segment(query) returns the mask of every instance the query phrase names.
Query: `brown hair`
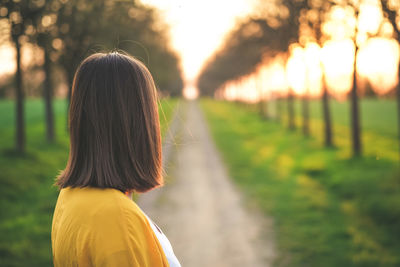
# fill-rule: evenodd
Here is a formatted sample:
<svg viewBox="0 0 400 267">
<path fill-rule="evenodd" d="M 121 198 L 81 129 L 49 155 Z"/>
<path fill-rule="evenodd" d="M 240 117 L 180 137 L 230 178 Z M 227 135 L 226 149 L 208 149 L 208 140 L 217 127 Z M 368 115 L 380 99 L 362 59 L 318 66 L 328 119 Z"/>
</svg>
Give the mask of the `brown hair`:
<svg viewBox="0 0 400 267">
<path fill-rule="evenodd" d="M 56 183 L 60 188 L 69 187 L 85 187 L 114 188 L 123 192 L 131 190 L 139 192 L 144 192 L 162 184 L 161 157 L 161 140 L 157 101 L 157 93 L 152 76 L 145 66 L 141 62 L 130 56 L 116 52 L 110 53 L 97 53 L 90 56 L 82 62 L 75 74 L 69 111 L 70 152 L 67 166 L 57 179 Z"/>
</svg>

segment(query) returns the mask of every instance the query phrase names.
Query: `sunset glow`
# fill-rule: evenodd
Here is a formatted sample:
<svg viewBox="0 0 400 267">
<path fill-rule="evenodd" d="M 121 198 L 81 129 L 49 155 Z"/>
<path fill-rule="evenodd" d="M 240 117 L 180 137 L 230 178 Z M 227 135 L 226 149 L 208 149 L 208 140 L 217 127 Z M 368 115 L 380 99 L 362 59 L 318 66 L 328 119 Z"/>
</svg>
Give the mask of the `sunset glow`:
<svg viewBox="0 0 400 267">
<path fill-rule="evenodd" d="M 0 78 L 5 76 L 12 75 L 16 70 L 16 52 L 14 47 L 9 44 L 4 45 L 0 46 L 0 56 L 1 60 L 0 69 Z M 38 47 L 28 43 L 25 43 L 22 47 L 22 68 L 25 69 L 30 66 L 37 64 L 37 65 L 41 65 L 43 62 L 43 54 L 42 50 L 38 48 Z"/>
<path fill-rule="evenodd" d="M 358 54 L 357 65 L 357 69 L 361 76 L 368 80 L 376 93 L 380 94 L 384 94 L 395 87 L 398 82 L 399 46 L 397 42 L 392 39 L 378 38 L 371 38 L 364 47 L 361 48 Z"/>
<path fill-rule="evenodd" d="M 289 87 L 298 96 L 307 95 L 311 97 L 317 97 L 321 95 L 323 72 L 325 82 L 330 94 L 342 100 L 350 90 L 353 82 L 354 56 L 354 43 L 349 38 L 339 41 L 329 41 L 321 48 L 315 43 L 310 43 L 304 48 L 297 44 L 293 45 L 286 66 L 283 55 L 263 63 L 254 73 L 236 81 L 230 81 L 220 88 L 219 95 L 229 100 L 243 100 L 249 102 L 255 102 L 276 95 L 286 95 Z M 383 38 L 371 38 L 359 49 L 357 57 L 357 69 L 358 75 L 371 84 L 373 90 L 378 94 L 384 94 L 395 87 L 398 81 L 399 45 L 395 40 Z M 261 92 L 254 81 L 258 81 L 261 85 Z"/>
<path fill-rule="evenodd" d="M 370 86 L 378 95 L 386 94 L 398 84 L 398 68 L 400 53 L 398 42 L 392 39 L 393 31 L 390 24 L 385 20 L 378 0 L 367 0 L 360 5 L 358 20 L 352 7 L 333 6 L 326 16 L 321 29 L 325 39 L 320 42 L 321 46 L 314 39 L 307 35 L 303 42 L 292 44 L 288 54 L 279 54 L 272 58 L 267 56 L 259 65 L 254 67 L 254 72 L 246 76 L 225 82 L 217 91 L 218 96 L 230 100 L 241 99 L 252 102 L 287 95 L 289 91 L 298 96 L 320 97 L 324 85 L 328 89 L 329 93 L 338 99 L 344 99 L 352 87 L 356 43 L 358 48 L 356 72 L 360 78 L 360 89 Z M 171 1 L 153 0 L 142 0 L 143 4 L 153 6 L 160 10 L 160 14 L 170 27 L 171 44 L 180 57 L 184 81 L 183 95 L 188 98 L 196 98 L 199 94 L 195 86 L 197 76 L 206 61 L 224 41 L 224 37 L 235 25 L 235 20 L 245 17 L 250 14 L 256 5 L 257 0 L 211 1 L 213 0 L 195 1 L 175 0 Z M 16 71 L 15 50 L 11 45 L 6 44 L 0 47 L 0 56 L 2 60 L 0 67 L 0 77 L 7 77 Z M 26 42 L 22 48 L 22 65 L 25 69 L 30 64 L 40 64 L 43 60 L 43 51 Z M 49 18 L 44 17 L 42 23 L 50 23 Z"/>
<path fill-rule="evenodd" d="M 313 97 L 321 96 L 322 87 L 324 83 L 330 94 L 339 99 L 344 99 L 351 89 L 353 81 L 355 50 L 354 38 L 359 48 L 357 55 L 357 74 L 361 78 L 359 86 L 362 90 L 369 84 L 375 92 L 380 95 L 387 93 L 397 85 L 398 81 L 399 47 L 398 42 L 391 38 L 393 31 L 390 24 L 383 21 L 383 14 L 378 0 L 362 1 L 360 6 L 358 20 L 355 19 L 355 10 L 351 7 L 334 6 L 329 13 L 321 29 L 328 39 L 321 48 L 315 43 L 309 42 L 304 46 L 297 44 L 292 45 L 289 52 L 287 62 L 278 58 L 265 62 L 254 71 L 249 77 L 259 75 L 259 69 L 263 69 L 261 79 L 262 89 L 281 96 L 287 94 L 289 87 L 291 92 L 298 96 L 307 95 Z M 220 93 L 226 90 L 227 99 L 240 96 L 246 91 L 248 95 L 241 100 L 255 102 L 264 98 L 265 92 L 263 96 L 257 96 L 258 89 L 249 82 L 239 81 L 231 81 L 220 88 Z M 383 37 L 370 37 L 378 34 Z"/>
<path fill-rule="evenodd" d="M 305 63 L 305 56 L 304 49 L 298 45 L 294 45 L 291 49 L 291 55 L 287 62 L 286 69 L 286 75 L 289 87 L 291 88 L 296 95 L 303 95 L 307 87 L 306 83 L 306 79 L 307 71 Z"/>
<path fill-rule="evenodd" d="M 354 44 L 352 40 L 348 39 L 345 39 L 340 41 L 328 41 L 323 47 L 321 53 L 321 59 L 323 66 L 325 74 L 325 79 L 326 85 L 330 91 L 330 92 L 339 97 L 342 97 L 350 91 L 352 84 L 354 64 Z"/>
<path fill-rule="evenodd" d="M 181 64 L 184 75 L 184 79 L 189 83 L 195 80 L 201 68 L 205 61 L 222 42 L 224 36 L 234 25 L 236 18 L 246 16 L 252 9 L 253 0 L 235 0 L 231 1 L 227 0 L 216 1 L 210 0 L 197 1 L 177 0 L 166 1 L 160 0 L 142 0 L 142 3 L 152 5 L 159 9 L 167 22 L 171 27 L 170 32 L 173 46 L 180 55 L 182 60 Z"/>
</svg>

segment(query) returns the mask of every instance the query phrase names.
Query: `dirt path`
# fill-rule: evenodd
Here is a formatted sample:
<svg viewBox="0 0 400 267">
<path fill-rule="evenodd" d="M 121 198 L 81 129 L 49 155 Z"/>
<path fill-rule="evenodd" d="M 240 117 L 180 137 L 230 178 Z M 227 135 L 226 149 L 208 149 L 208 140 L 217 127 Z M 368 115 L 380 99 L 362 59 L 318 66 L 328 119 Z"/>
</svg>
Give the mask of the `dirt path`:
<svg viewBox="0 0 400 267">
<path fill-rule="evenodd" d="M 252 211 L 245 205 L 241 195 L 232 183 L 211 138 L 209 131 L 197 102 L 190 101 L 182 103 L 175 115 L 170 130 L 165 138 L 163 150 L 165 168 L 168 174 L 166 178 L 166 184 L 163 188 L 152 191 L 141 196 L 138 201 L 139 206 L 158 224 L 170 240 L 175 252 L 183 267 L 205 266 L 209 267 L 236 266 L 246 267 L 271 266 L 275 253 L 271 220 Z"/>
</svg>

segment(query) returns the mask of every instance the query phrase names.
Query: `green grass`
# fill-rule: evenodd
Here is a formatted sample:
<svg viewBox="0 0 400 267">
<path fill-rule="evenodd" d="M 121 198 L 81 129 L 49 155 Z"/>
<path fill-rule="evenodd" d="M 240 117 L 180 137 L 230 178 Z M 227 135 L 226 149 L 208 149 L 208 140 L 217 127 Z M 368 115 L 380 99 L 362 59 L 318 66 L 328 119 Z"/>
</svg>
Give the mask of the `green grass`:
<svg viewBox="0 0 400 267">
<path fill-rule="evenodd" d="M 279 256 L 274 266 L 400 266 L 400 181 L 397 162 L 398 148 L 395 136 L 391 135 L 396 131 L 392 113 L 384 114 L 384 108 L 393 113 L 394 104 L 389 102 L 376 102 L 369 100 L 362 103 L 363 110 L 372 115 L 364 123 L 366 128 L 363 138 L 365 145 L 365 156 L 360 158 L 352 158 L 347 138 L 349 130 L 346 125 L 346 108 L 344 103 L 335 103 L 333 107 L 334 117 L 343 117 L 341 121 L 335 123 L 335 148 L 325 149 L 322 145 L 322 125 L 317 114 L 313 113 L 312 130 L 313 136 L 309 138 L 303 137 L 300 130 L 289 131 L 279 123 L 261 119 L 254 107 L 247 108 L 239 104 L 204 99 L 201 103 L 210 124 L 211 131 L 221 152 L 232 177 L 244 190 L 250 201 L 255 201 L 264 212 L 274 218 L 277 237 Z M 372 120 L 381 120 L 381 115 L 385 117 L 380 123 Z"/>
<path fill-rule="evenodd" d="M 360 118 L 362 134 L 362 142 L 369 145 L 364 145 L 362 154 L 377 158 L 386 158 L 392 160 L 399 160 L 399 145 L 397 139 L 397 114 L 395 101 L 384 99 L 363 99 L 360 103 Z M 349 101 L 340 101 L 331 100 L 330 103 L 331 116 L 334 123 L 333 128 L 334 137 L 333 141 L 335 146 L 341 147 L 341 155 L 344 159 L 352 154 L 351 148 L 350 127 L 350 110 Z M 321 101 L 314 100 L 310 102 L 310 124 L 311 135 L 316 138 L 323 143 L 323 135 L 322 106 Z M 301 106 L 300 100 L 295 101 L 296 121 L 297 128 L 301 128 L 302 123 Z M 283 125 L 287 126 L 287 111 L 286 100 L 281 105 Z M 276 109 L 276 102 L 271 102 L 268 106 L 268 110 L 270 115 L 275 117 Z M 253 105 L 252 109 L 257 108 Z"/>
<path fill-rule="evenodd" d="M 64 168 L 68 157 L 69 140 L 66 130 L 66 102 L 62 100 L 54 100 L 54 107 L 56 122 L 56 137 L 57 141 L 53 144 L 48 144 L 45 140 L 44 109 L 43 101 L 37 99 L 26 101 L 26 111 L 27 153 L 23 156 L 18 155 L 13 152 L 14 140 L 14 102 L 7 100 L 0 101 L 0 212 L 0 266 L 52 266 L 50 233 L 52 216 L 58 193 L 57 189 L 53 186 L 54 180 L 60 170 Z M 166 130 L 168 122 L 178 99 L 161 100 L 160 109 L 160 118 L 162 133 Z"/>
<path fill-rule="evenodd" d="M 396 102 L 389 99 L 379 99 L 369 98 L 360 100 L 361 122 L 362 129 L 383 135 L 393 137 L 397 137 L 397 128 L 395 125 L 397 124 L 396 109 Z M 331 98 L 330 104 L 332 119 L 337 125 L 346 127 L 350 125 L 350 108 L 349 101 L 337 101 Z M 310 115 L 311 119 L 322 119 L 322 104 L 320 100 L 310 100 Z M 268 106 L 268 112 L 274 116 L 276 112 L 276 104 L 273 100 Z M 296 115 L 301 113 L 301 100 L 295 100 L 295 105 Z M 282 110 L 286 116 L 286 101 L 283 101 Z M 297 122 L 299 126 L 301 121 Z"/>
</svg>

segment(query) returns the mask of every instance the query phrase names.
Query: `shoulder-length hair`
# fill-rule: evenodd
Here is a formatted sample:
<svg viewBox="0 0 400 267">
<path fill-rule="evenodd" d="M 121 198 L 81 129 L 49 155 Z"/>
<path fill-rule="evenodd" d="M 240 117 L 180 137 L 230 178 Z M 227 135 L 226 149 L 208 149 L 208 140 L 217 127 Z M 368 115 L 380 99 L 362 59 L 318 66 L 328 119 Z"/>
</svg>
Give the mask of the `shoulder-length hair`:
<svg viewBox="0 0 400 267">
<path fill-rule="evenodd" d="M 162 184 L 161 157 L 161 141 L 156 88 L 151 74 L 141 62 L 130 56 L 116 52 L 106 53 L 97 53 L 90 56 L 83 61 L 75 73 L 69 110 L 70 154 L 66 168 L 57 178 L 56 183 L 60 188 L 69 187 L 85 187 L 114 188 L 123 192 L 132 190 L 139 192 L 144 192 Z"/>
</svg>

